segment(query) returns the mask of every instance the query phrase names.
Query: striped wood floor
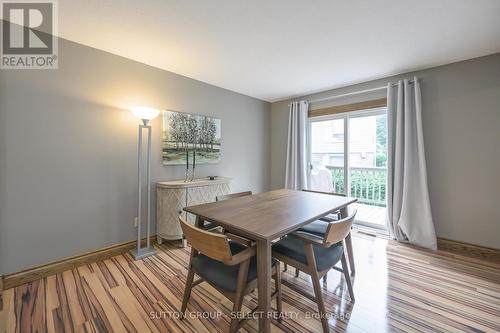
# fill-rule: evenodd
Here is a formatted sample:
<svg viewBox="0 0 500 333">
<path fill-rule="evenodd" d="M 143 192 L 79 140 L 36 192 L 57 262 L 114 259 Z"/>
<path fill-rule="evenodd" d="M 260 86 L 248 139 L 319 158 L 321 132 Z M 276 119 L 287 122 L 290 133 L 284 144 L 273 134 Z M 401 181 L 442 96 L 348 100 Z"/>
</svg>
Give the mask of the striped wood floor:
<svg viewBox="0 0 500 333">
<path fill-rule="evenodd" d="M 135 262 L 127 254 L 69 271 L 6 291 L 1 319 L 2 325 L 0 332 L 215 332 L 227 332 L 229 323 L 228 316 L 232 304 L 205 283 L 195 287 L 188 308 L 192 315 L 206 310 L 210 318 L 189 318 L 183 321 L 167 316 L 179 309 L 186 275 L 187 249 L 180 249 L 172 245 L 161 245 L 158 256 Z M 439 253 L 430 253 L 378 239 L 359 236 L 354 238 L 357 274 L 354 284 L 357 303 L 350 304 L 340 273 L 331 272 L 324 290 L 328 310 L 340 317 L 329 320 L 333 332 L 379 332 L 390 331 L 413 332 L 496 332 L 500 332 L 500 265 Z M 316 305 L 284 286 L 284 309 L 290 316 L 281 323 L 273 325 L 273 332 L 321 332 L 321 326 L 318 320 L 306 315 L 316 313 Z M 312 287 L 307 276 L 294 277 L 292 269 L 283 275 L 287 281 L 310 291 Z M 249 320 L 241 332 L 257 332 L 257 320 Z M 246 309 L 256 306 L 256 294 L 245 298 Z M 161 318 L 151 319 L 151 312 Z"/>
</svg>

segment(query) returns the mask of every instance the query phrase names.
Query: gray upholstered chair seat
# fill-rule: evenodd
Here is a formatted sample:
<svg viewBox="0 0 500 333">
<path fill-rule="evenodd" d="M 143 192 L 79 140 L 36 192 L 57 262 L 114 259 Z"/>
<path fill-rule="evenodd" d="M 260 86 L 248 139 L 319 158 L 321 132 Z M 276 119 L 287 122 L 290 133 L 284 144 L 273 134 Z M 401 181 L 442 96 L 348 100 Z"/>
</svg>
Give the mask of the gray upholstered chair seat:
<svg viewBox="0 0 500 333">
<path fill-rule="evenodd" d="M 319 219 L 327 222 L 338 221 L 340 220 L 340 212 L 335 212 Z"/>
<path fill-rule="evenodd" d="M 211 222 L 204 222 L 203 226 L 201 228 L 204 230 L 208 230 L 214 228 L 215 228 L 218 226 Z"/>
<path fill-rule="evenodd" d="M 313 234 L 318 236 L 323 237 L 326 233 L 329 223 L 321 220 L 316 220 L 303 227 L 298 230 L 301 231 Z"/>
<path fill-rule="evenodd" d="M 339 215 L 336 213 L 332 213 L 318 220 L 314 221 L 298 230 L 303 231 L 323 237 L 326 233 L 328 225 L 328 223 L 339 221 Z"/>
<path fill-rule="evenodd" d="M 230 266 L 206 256 L 200 253 L 199 255 L 192 258 L 192 265 L 195 272 L 206 281 L 222 289 L 232 292 L 236 291 L 238 271 L 239 269 L 239 265 Z M 250 261 L 247 282 L 251 281 L 257 278 L 257 270 L 256 255 Z M 246 249 L 244 245 L 234 242 L 229 243 L 232 254 L 234 255 Z M 273 266 L 277 264 L 277 260 L 273 259 L 272 264 Z"/>
<path fill-rule="evenodd" d="M 327 248 L 325 248 L 317 244 L 313 244 L 313 249 L 316 262 L 317 270 L 322 271 L 331 268 L 342 258 L 343 248 L 340 242 Z M 273 245 L 273 251 L 277 252 L 304 264 L 307 265 L 307 260 L 304 248 L 304 242 L 296 237 L 289 236 L 283 239 L 282 239 Z M 320 222 L 326 224 L 328 223 L 322 222 Z"/>
</svg>

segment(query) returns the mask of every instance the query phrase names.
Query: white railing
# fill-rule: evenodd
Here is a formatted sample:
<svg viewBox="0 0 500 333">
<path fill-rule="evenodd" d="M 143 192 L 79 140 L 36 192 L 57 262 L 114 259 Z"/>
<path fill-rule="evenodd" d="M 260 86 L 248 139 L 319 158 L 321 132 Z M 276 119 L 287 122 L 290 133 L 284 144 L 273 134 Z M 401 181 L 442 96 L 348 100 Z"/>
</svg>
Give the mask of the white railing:
<svg viewBox="0 0 500 333">
<path fill-rule="evenodd" d="M 387 169 L 384 167 L 350 167 L 350 190 L 349 195 L 358 199 L 359 202 L 379 206 L 386 206 L 387 180 Z M 339 193 L 345 193 L 344 188 L 344 167 L 325 166 L 332 172 L 333 184 L 333 191 Z"/>
</svg>

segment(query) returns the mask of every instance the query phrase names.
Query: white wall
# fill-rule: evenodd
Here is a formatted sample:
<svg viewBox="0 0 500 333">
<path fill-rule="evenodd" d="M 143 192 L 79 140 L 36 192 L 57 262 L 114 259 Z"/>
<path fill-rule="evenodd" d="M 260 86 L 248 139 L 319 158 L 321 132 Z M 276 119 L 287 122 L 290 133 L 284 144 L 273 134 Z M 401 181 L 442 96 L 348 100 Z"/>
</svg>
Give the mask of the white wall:
<svg viewBox="0 0 500 333">
<path fill-rule="evenodd" d="M 306 99 L 313 99 L 382 86 L 389 82 L 394 82 L 401 78 L 411 78 L 415 75 L 421 79 L 423 106 L 423 124 L 427 163 L 429 188 L 434 219 L 438 236 L 500 249 L 500 53 L 488 56 L 416 72 L 373 81 L 302 97 Z M 287 100 L 271 104 L 271 188 L 279 188 L 284 186 L 287 128 Z M 313 105 L 312 108 L 318 108 L 322 106 L 344 104 L 386 96 L 384 91 L 370 93 Z"/>
<path fill-rule="evenodd" d="M 118 243 L 134 239 L 137 232 L 132 225 L 136 207 L 137 147 L 137 122 L 126 108 L 135 105 L 150 105 L 167 109 L 215 116 L 222 119 L 222 162 L 212 165 L 198 165 L 197 176 L 217 175 L 233 177 L 233 190 L 265 191 L 269 189 L 270 104 L 265 102 L 155 68 L 98 50 L 60 39 L 59 44 L 59 70 L 1 70 L 0 78 L 0 274 L 10 273 L 29 267 Z M 184 178 L 184 166 L 161 166 L 161 119 L 157 118 L 153 123 L 152 182 Z M 153 222 L 155 220 L 155 196 L 152 197 Z"/>
</svg>

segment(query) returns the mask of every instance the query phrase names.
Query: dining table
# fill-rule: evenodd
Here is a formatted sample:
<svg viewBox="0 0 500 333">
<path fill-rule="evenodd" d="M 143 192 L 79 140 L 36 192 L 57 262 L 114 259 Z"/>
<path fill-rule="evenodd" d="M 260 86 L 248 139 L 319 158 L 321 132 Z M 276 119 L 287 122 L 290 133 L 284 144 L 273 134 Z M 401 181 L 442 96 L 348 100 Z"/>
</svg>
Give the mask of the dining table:
<svg viewBox="0 0 500 333">
<path fill-rule="evenodd" d="M 271 308 L 271 282 L 272 242 L 312 222 L 339 210 L 342 218 L 348 215 L 348 206 L 358 200 L 353 198 L 313 192 L 280 189 L 238 198 L 193 206 L 185 207 L 185 211 L 196 216 L 195 225 L 202 227 L 206 221 L 222 227 L 228 232 L 254 241 L 256 245 L 257 266 L 258 304 L 259 332 L 270 332 L 273 315 Z M 349 234 L 345 240 L 347 256 L 352 275 L 355 271 L 351 235 Z"/>
</svg>

